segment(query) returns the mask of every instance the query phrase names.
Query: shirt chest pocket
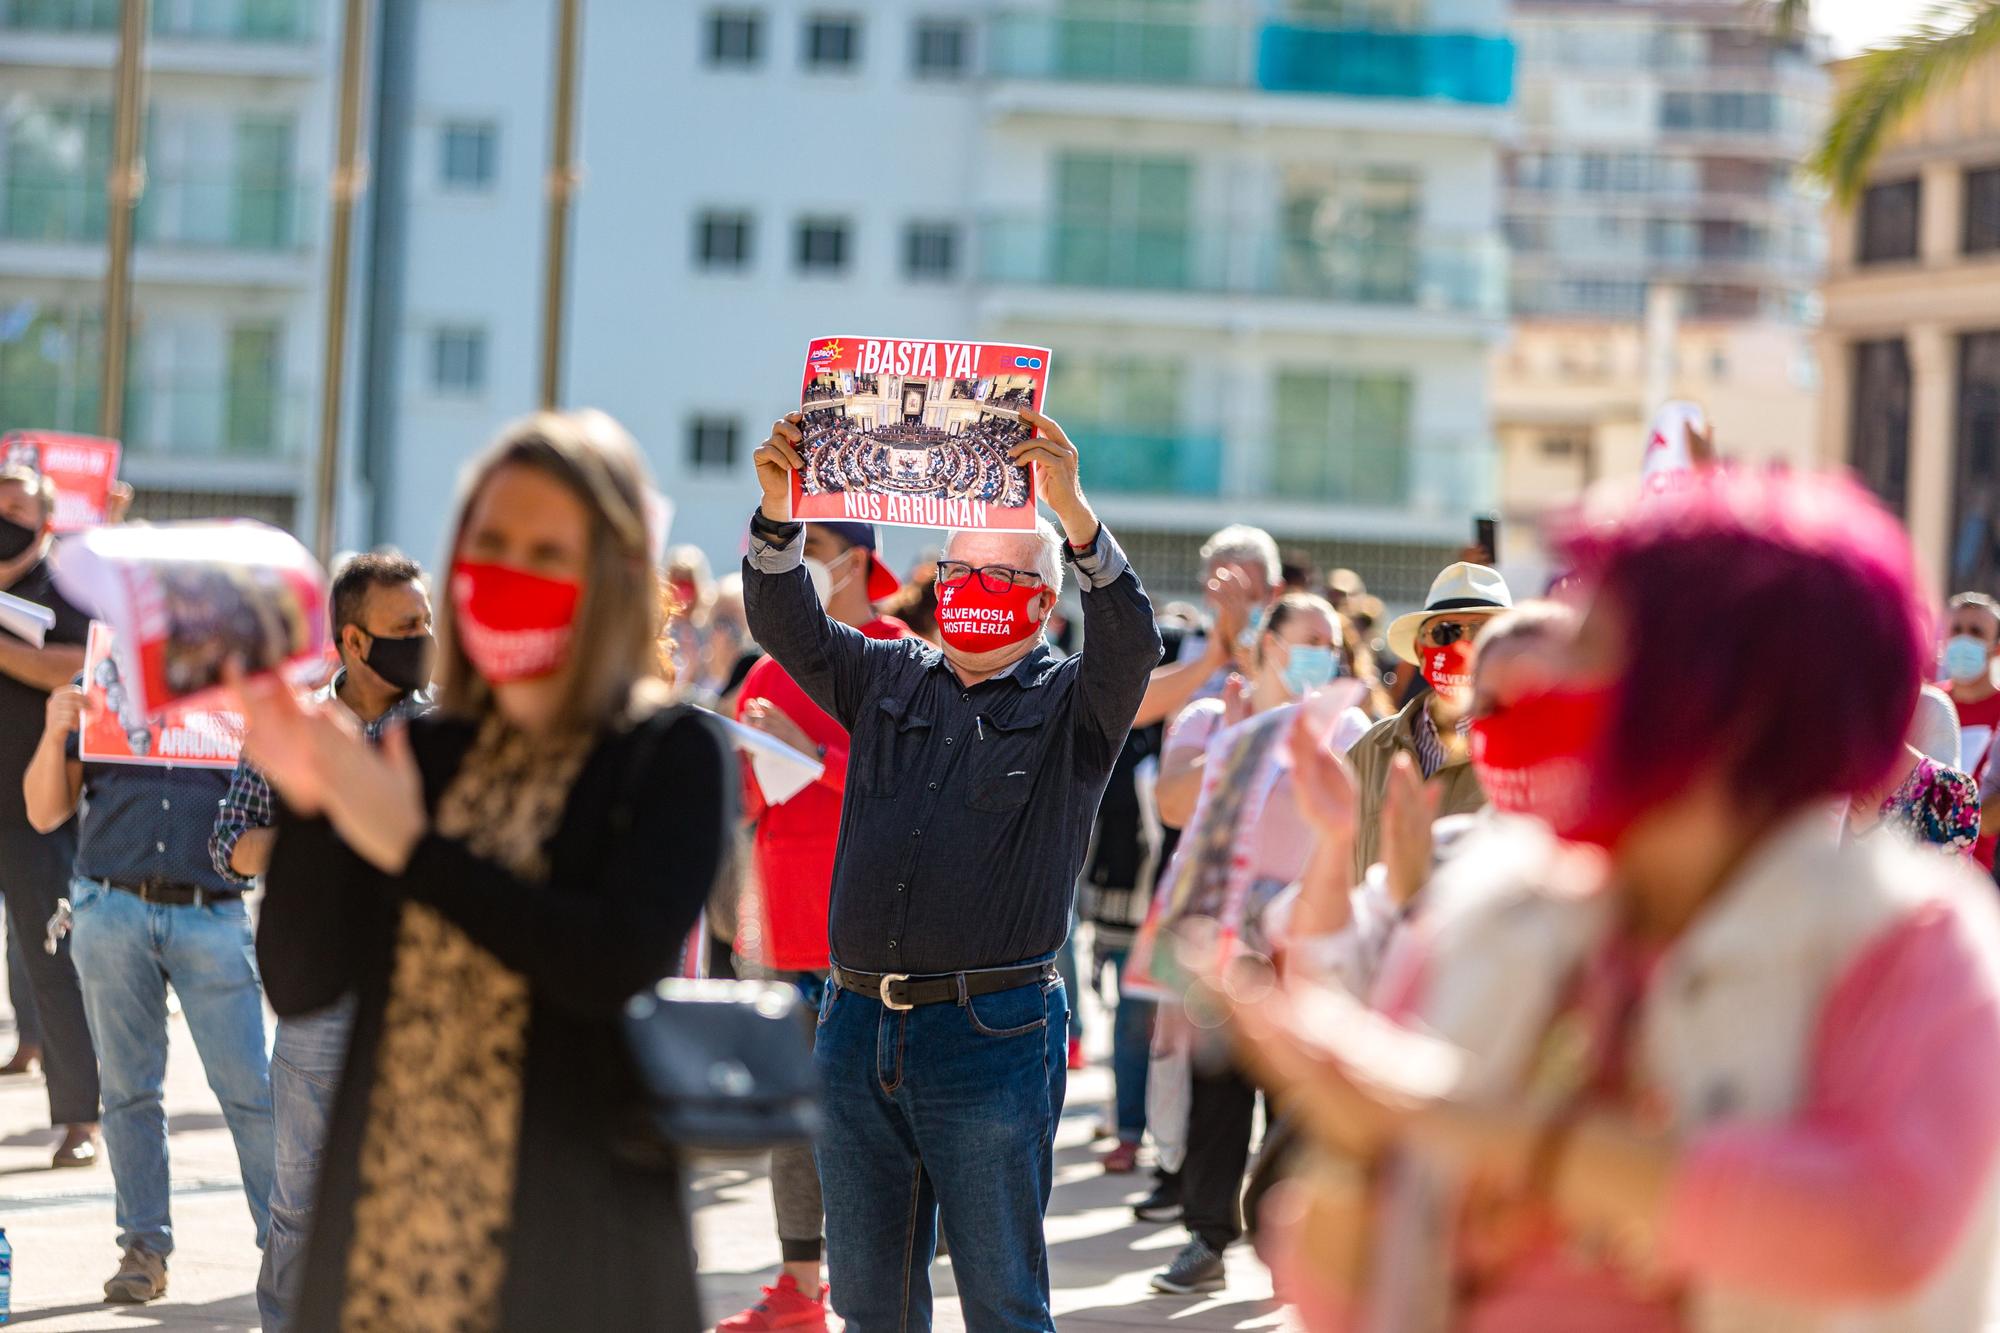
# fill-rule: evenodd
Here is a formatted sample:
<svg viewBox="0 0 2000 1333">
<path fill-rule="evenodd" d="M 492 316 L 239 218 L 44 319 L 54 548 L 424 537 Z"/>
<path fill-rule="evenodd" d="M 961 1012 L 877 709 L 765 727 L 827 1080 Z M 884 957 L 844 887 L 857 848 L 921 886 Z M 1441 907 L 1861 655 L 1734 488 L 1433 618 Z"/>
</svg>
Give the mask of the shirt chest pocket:
<svg viewBox="0 0 2000 1333">
<path fill-rule="evenodd" d="M 975 725 L 968 769 L 967 804 L 970 808 L 991 812 L 1009 812 L 1026 804 L 1039 771 L 1046 761 L 1045 748 L 1048 713 L 1044 710 L 1021 710 L 1004 719 L 981 717 Z"/>
<path fill-rule="evenodd" d="M 885 697 L 877 700 L 876 710 L 866 718 L 868 751 L 863 764 L 856 765 L 850 753 L 850 785 L 859 767 L 864 784 L 861 794 L 872 797 L 892 798 L 898 795 L 914 770 L 920 772 L 926 763 L 934 725 L 928 717 L 913 713 L 909 700 Z"/>
</svg>

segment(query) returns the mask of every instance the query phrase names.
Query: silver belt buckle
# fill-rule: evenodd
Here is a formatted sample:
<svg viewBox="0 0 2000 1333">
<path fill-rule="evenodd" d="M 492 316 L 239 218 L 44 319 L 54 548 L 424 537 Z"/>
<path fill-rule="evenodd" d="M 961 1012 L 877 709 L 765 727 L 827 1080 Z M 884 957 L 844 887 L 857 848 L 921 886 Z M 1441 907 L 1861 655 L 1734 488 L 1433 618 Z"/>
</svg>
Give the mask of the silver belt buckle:
<svg viewBox="0 0 2000 1333">
<path fill-rule="evenodd" d="M 884 1006 L 893 1011 L 908 1011 L 913 1009 L 914 1005 L 910 1003 L 896 1003 L 891 996 L 891 987 L 893 983 L 908 980 L 908 974 L 896 973 L 882 974 L 878 984 L 878 997 Z"/>
</svg>

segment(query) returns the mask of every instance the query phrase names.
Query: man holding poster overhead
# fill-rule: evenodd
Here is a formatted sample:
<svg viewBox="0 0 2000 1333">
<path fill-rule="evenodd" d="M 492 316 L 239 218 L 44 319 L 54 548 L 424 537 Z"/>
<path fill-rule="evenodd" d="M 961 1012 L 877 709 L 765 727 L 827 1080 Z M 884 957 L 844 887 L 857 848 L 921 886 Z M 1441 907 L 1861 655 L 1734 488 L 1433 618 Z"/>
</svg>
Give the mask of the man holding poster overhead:
<svg viewBox="0 0 2000 1333">
<path fill-rule="evenodd" d="M 1100 797 L 1162 648 L 1149 601 L 1122 553 L 1080 492 L 1077 451 L 1055 422 L 1024 408 L 1019 417 L 1040 433 L 1009 448 L 1011 462 L 1029 466 L 1064 532 L 954 531 L 937 575 L 942 651 L 916 639 L 874 641 L 825 615 L 803 563 L 804 525 L 791 521 L 792 473 L 801 466 L 801 416 L 781 419 L 754 456 L 763 493 L 744 567 L 746 607 L 754 637 L 851 736 L 829 915 L 832 974 L 815 1045 L 826 1119 L 819 1156 L 834 1307 L 854 1333 L 930 1327 L 929 1273 L 941 1213 L 968 1328 L 1053 1330 L 1043 1219 L 1051 1188 L 1053 1131 L 1064 1097 L 1068 1000 L 1052 960 L 1068 932 L 1073 894 Z M 1069 564 L 1082 585 L 1087 650 L 1059 662 L 1042 635 Z"/>
</svg>

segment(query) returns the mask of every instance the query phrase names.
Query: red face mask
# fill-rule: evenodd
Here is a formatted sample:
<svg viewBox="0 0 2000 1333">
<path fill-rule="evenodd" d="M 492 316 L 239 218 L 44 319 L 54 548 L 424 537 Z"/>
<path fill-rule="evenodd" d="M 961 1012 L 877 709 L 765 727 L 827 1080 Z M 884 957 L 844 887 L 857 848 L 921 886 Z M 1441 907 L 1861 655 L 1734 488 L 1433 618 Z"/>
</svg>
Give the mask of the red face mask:
<svg viewBox="0 0 2000 1333">
<path fill-rule="evenodd" d="M 573 624 L 582 590 L 579 582 L 542 577 L 510 566 L 459 560 L 452 566 L 451 587 L 459 639 L 472 665 L 489 684 L 501 684 L 549 676 L 562 668 L 568 657 Z"/>
<path fill-rule="evenodd" d="M 1448 701 L 1461 703 L 1470 697 L 1472 644 L 1469 639 L 1461 639 L 1444 647 L 1421 645 L 1420 672 L 1428 683 Z"/>
<path fill-rule="evenodd" d="M 1630 820 L 1592 805 L 1592 768 L 1609 722 L 1611 691 L 1603 690 L 1561 690 L 1525 699 L 1500 713 L 1472 721 L 1468 738 L 1472 765 L 1484 791 L 1496 810 L 1539 818 L 1568 840 L 1604 847 L 1613 845 Z"/>
<path fill-rule="evenodd" d="M 987 591 L 977 574 L 956 585 L 938 584 L 937 620 L 941 639 L 950 647 L 968 654 L 986 653 L 1016 644 L 1038 632 L 1042 622 L 1031 615 L 1030 607 L 1045 589 L 1041 585 L 1011 586 L 998 594 Z"/>
</svg>

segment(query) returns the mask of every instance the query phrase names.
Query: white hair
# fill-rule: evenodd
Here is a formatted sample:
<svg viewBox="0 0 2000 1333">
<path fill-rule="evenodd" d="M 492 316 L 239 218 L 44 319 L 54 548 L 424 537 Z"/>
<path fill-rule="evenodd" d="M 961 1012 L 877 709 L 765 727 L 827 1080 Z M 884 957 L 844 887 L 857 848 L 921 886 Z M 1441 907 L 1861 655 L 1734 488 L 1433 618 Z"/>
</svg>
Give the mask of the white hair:
<svg viewBox="0 0 2000 1333">
<path fill-rule="evenodd" d="M 1034 566 L 1051 592 L 1060 595 L 1064 586 L 1065 564 L 1063 553 L 1064 537 L 1047 518 L 1038 516 L 1036 529 L 1032 535 L 1037 543 Z M 947 532 L 945 548 L 948 556 L 956 540 L 962 535 L 984 535 L 978 530 L 955 529 Z M 1030 535 L 1025 532 L 1006 535 L 1025 537 Z"/>
<path fill-rule="evenodd" d="M 1268 582 L 1274 586 L 1282 582 L 1282 562 L 1277 544 L 1269 533 L 1260 528 L 1244 524 L 1233 524 L 1213 534 L 1201 547 L 1199 554 L 1205 568 L 1221 563 L 1263 566 Z"/>
</svg>

